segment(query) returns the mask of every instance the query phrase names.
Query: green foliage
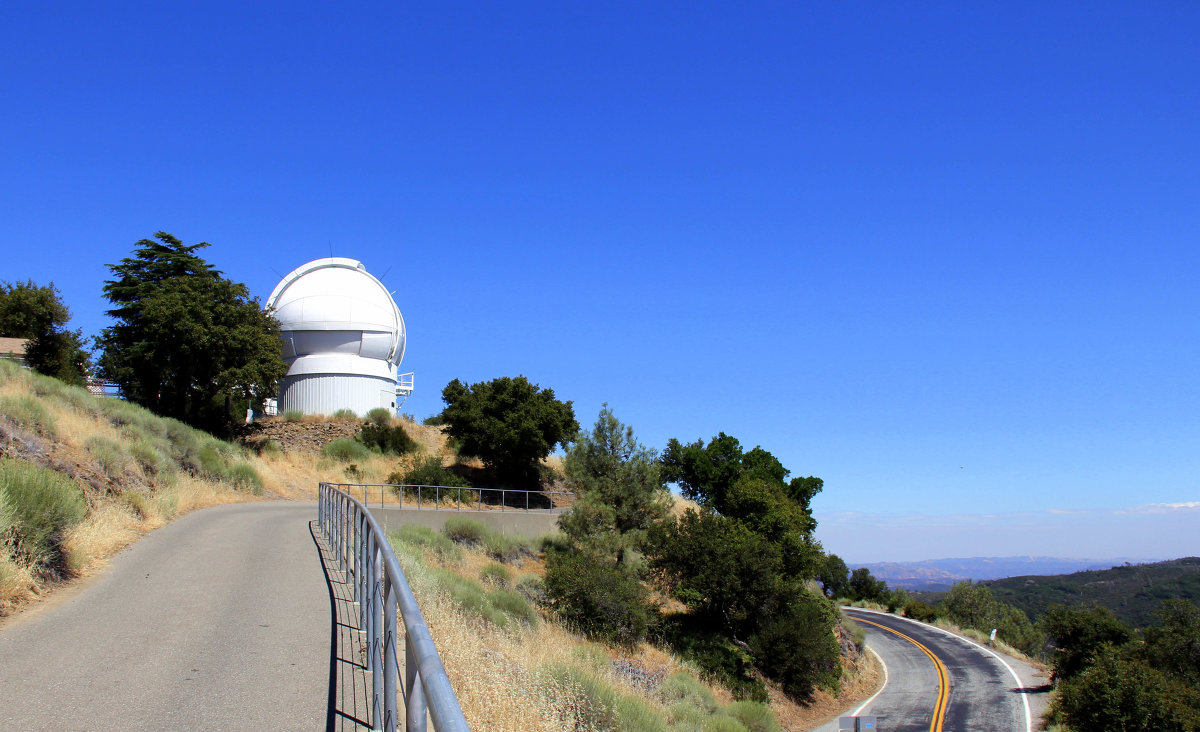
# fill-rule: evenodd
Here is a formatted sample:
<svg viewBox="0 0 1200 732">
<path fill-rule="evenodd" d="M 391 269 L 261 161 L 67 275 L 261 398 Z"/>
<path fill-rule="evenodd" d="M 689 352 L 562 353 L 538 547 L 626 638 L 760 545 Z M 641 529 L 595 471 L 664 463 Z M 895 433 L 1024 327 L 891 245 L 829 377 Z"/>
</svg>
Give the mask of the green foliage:
<svg viewBox="0 0 1200 732">
<path fill-rule="evenodd" d="M 787 591 L 780 548 L 736 521 L 707 511 L 699 513 L 689 510 L 676 522 L 668 522 L 654 528 L 650 534 L 648 554 L 651 566 L 664 579 L 668 591 L 701 618 L 737 636 L 745 637 L 758 618 L 778 607 Z"/>
<path fill-rule="evenodd" d="M 1135 636 L 1133 630 L 1117 619 L 1110 609 L 1099 607 L 1070 607 L 1054 604 L 1038 621 L 1051 647 L 1051 658 L 1055 679 L 1068 679 L 1081 673 L 1092 661 L 1094 656 L 1107 646 L 1121 646 L 1131 641 Z"/>
<path fill-rule="evenodd" d="M 658 613 L 651 603 L 646 589 L 626 565 L 607 562 L 598 562 L 589 556 L 573 552 L 554 552 L 547 554 L 544 587 L 554 612 L 568 624 L 594 640 L 627 647 L 631 647 L 646 637 L 652 626 L 652 619 Z"/>
<path fill-rule="evenodd" d="M 754 655 L 757 666 L 780 685 L 784 692 L 794 699 L 804 701 L 811 699 L 814 688 L 819 686 L 836 693 L 841 673 L 840 648 L 833 632 L 838 616 L 837 612 L 828 600 L 808 592 L 795 592 L 782 609 L 764 618 L 748 641 Z"/>
<path fill-rule="evenodd" d="M 1059 685 L 1059 698 L 1051 713 L 1054 719 L 1074 730 L 1174 730 L 1184 732 L 1200 731 L 1200 693 L 1195 686 L 1183 683 L 1139 661 L 1127 658 L 1109 644 L 1098 648 L 1093 661 L 1076 675 L 1065 679 Z"/>
<path fill-rule="evenodd" d="M 711 690 L 686 671 L 677 671 L 669 676 L 660 686 L 658 692 L 664 701 L 669 704 L 684 704 L 702 711 L 705 715 L 714 713 L 718 710 L 719 706 L 712 694 Z"/>
<path fill-rule="evenodd" d="M 762 703 L 747 700 L 735 702 L 726 707 L 726 713 L 735 718 L 750 732 L 780 732 L 781 727 L 770 707 Z"/>
<path fill-rule="evenodd" d="M 36 398 L 26 395 L 12 397 L 0 397 L 0 414 L 27 429 L 45 437 L 53 437 L 56 433 L 54 419 Z"/>
<path fill-rule="evenodd" d="M 377 407 L 367 411 L 367 420 L 369 424 L 375 427 L 386 427 L 391 426 L 394 414 L 393 410 L 383 407 Z"/>
<path fill-rule="evenodd" d="M 83 386 L 91 366 L 91 359 L 84 346 L 81 330 L 70 331 L 64 327 L 71 316 L 54 284 L 39 286 L 30 280 L 23 283 L 0 283 L 0 336 L 27 339 L 25 360 L 35 371 L 71 384 Z"/>
<path fill-rule="evenodd" d="M 997 629 L 997 638 L 1011 646 L 1029 654 L 1036 654 L 1041 647 L 1044 639 L 1043 633 L 1035 628 L 1023 612 L 994 598 L 987 586 L 964 581 L 955 584 L 939 606 L 938 615 L 962 627 L 989 633 L 993 629 Z"/>
<path fill-rule="evenodd" d="M 110 478 L 115 479 L 119 478 L 123 475 L 129 464 L 129 456 L 124 450 L 122 444 L 109 438 L 94 434 L 85 441 L 85 448 L 97 461 L 106 475 Z"/>
<path fill-rule="evenodd" d="M 610 685 L 579 669 L 559 664 L 548 664 L 539 671 L 551 686 L 570 696 L 573 702 L 569 705 L 576 714 L 576 729 L 591 730 L 628 730 L 640 732 L 668 732 L 657 712 L 635 696 L 618 692 Z"/>
<path fill-rule="evenodd" d="M 907 617 L 921 622 L 932 623 L 937 617 L 937 612 L 935 608 L 919 600 L 911 599 L 903 606 L 903 614 Z"/>
<path fill-rule="evenodd" d="M 255 444 L 254 448 L 257 454 L 261 456 L 277 456 L 282 455 L 282 450 L 278 442 L 273 439 L 267 439 Z"/>
<path fill-rule="evenodd" d="M 488 555 L 502 562 L 514 562 L 525 556 L 533 556 L 534 552 L 530 541 L 520 536 L 504 534 L 490 530 L 483 536 L 483 549 Z"/>
<path fill-rule="evenodd" d="M 443 389 L 443 400 L 447 405 L 441 414 L 448 434 L 459 441 L 461 454 L 479 457 L 500 484 L 521 489 L 538 489 L 540 482 L 539 461 L 545 458 L 555 446 L 566 441 L 579 430 L 570 402 L 557 401 L 551 388 L 542 389 L 521 377 L 503 377 L 469 386 L 456 379 Z"/>
<path fill-rule="evenodd" d="M 848 584 L 848 597 L 855 601 L 870 601 L 882 603 L 888 591 L 887 583 L 873 577 L 868 568 L 857 568 L 851 572 Z"/>
<path fill-rule="evenodd" d="M 322 455 L 343 462 L 362 461 L 370 457 L 371 453 L 367 447 L 354 439 L 342 438 L 327 443 L 321 450 Z"/>
<path fill-rule="evenodd" d="M 684 613 L 677 613 L 664 617 L 663 622 L 663 635 L 668 644 L 677 655 L 695 664 L 709 677 L 715 680 L 725 687 L 738 699 L 764 702 L 768 700 L 767 690 L 755 668 L 754 658 L 744 646 L 735 644 L 725 633 L 712 629 L 709 625 L 698 622 L 694 616 Z"/>
<path fill-rule="evenodd" d="M 358 418 L 358 414 L 353 410 L 348 408 L 342 408 L 333 412 L 331 416 L 332 418 L 346 420 Z M 299 411 L 297 410 L 288 410 L 291 411 Z"/>
<path fill-rule="evenodd" d="M 437 533 L 427 527 L 414 524 L 404 524 L 398 531 L 389 533 L 388 537 L 390 541 L 412 547 L 419 550 L 428 550 L 440 563 L 456 562 L 462 559 L 462 551 L 455 543 L 445 536 Z"/>
<path fill-rule="evenodd" d="M 2 512 L 12 534 L 11 544 L 16 552 L 35 562 L 48 564 L 58 557 L 58 544 L 64 531 L 80 522 L 87 514 L 87 504 L 82 491 L 73 481 L 64 475 L 23 460 L 0 458 L 0 489 L 4 494 Z"/>
<path fill-rule="evenodd" d="M 824 593 L 831 598 L 848 597 L 850 593 L 849 576 L 850 572 L 844 561 L 838 555 L 830 553 L 817 567 L 816 579 L 821 585 Z"/>
<path fill-rule="evenodd" d="M 264 490 L 264 485 L 261 477 L 252 465 L 244 461 L 240 461 L 229 465 L 224 477 L 229 482 L 237 489 L 248 491 L 255 495 L 261 495 Z"/>
<path fill-rule="evenodd" d="M 283 419 L 287 422 L 298 422 L 303 420 L 304 414 L 300 409 L 286 409 L 282 414 Z"/>
<path fill-rule="evenodd" d="M 481 521 L 456 516 L 446 519 L 442 531 L 452 542 L 473 546 L 481 545 L 485 537 L 489 534 L 489 530 Z"/>
<path fill-rule="evenodd" d="M 256 402 L 275 393 L 276 381 L 284 375 L 278 324 L 249 294 L 246 286 L 226 279 L 196 253 L 205 243 L 187 246 L 166 232 L 157 232 L 157 241 L 146 239 L 137 242 L 134 255 L 108 267 L 115 277 L 102 288 L 113 309 L 107 312 L 117 322 L 102 331 L 96 342 L 104 350 L 99 360 L 100 373 L 120 385 L 126 398 L 161 414 L 213 430 L 227 430 L 232 422 L 232 400 Z"/>
<path fill-rule="evenodd" d="M 500 587 L 494 589 L 487 593 L 487 598 L 493 607 L 502 612 L 511 619 L 529 626 L 536 626 L 538 619 L 537 612 L 526 597 L 517 591 Z"/>
<path fill-rule="evenodd" d="M 1145 630 L 1145 656 L 1152 666 L 1195 687 L 1200 688 L 1200 607 L 1186 599 L 1166 600 L 1156 614 L 1162 622 L 1162 626 L 1150 627 Z"/>
<path fill-rule="evenodd" d="M 533 604 L 543 606 L 548 604 L 548 597 L 545 591 L 544 584 L 541 578 L 532 573 L 519 576 L 516 580 L 514 589 Z"/>
<path fill-rule="evenodd" d="M 417 466 L 406 472 L 391 472 L 387 478 L 388 483 L 394 485 L 435 486 L 463 488 L 470 487 L 466 481 L 448 469 L 442 466 L 441 459 L 435 456 L 428 456 Z M 475 501 L 478 494 L 474 491 L 464 491 L 460 497 L 464 500 Z"/>
<path fill-rule="evenodd" d="M 381 425 L 368 420 L 356 436 L 357 441 L 370 448 L 376 449 L 386 454 L 401 455 L 418 450 L 419 446 L 400 425 L 390 426 L 386 424 Z"/>
<path fill-rule="evenodd" d="M 668 514 L 670 506 L 669 494 L 663 484 L 655 452 L 637 443 L 631 427 L 621 424 L 605 404 L 591 433 L 580 432 L 567 451 L 563 466 L 567 480 L 581 500 L 559 519 L 559 526 L 572 539 L 600 554 L 612 556 L 619 560 L 627 549 L 640 547 L 644 542 L 647 529 Z"/>
<path fill-rule="evenodd" d="M 480 571 L 480 580 L 483 584 L 500 588 L 508 588 L 512 582 L 512 575 L 511 571 L 501 564 L 495 563 L 491 563 L 484 566 Z"/>
</svg>

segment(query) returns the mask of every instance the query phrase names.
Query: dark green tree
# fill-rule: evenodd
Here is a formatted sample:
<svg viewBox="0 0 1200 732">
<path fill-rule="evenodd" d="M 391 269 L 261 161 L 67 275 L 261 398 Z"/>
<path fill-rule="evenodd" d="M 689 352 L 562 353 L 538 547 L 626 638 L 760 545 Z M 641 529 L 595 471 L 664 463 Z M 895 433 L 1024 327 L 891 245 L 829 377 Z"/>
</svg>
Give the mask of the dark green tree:
<svg viewBox="0 0 1200 732">
<path fill-rule="evenodd" d="M 71 316 L 54 284 L 39 286 L 29 280 L 23 283 L 0 283 L 0 336 L 27 339 L 26 360 L 30 367 L 40 373 L 57 378 L 67 383 L 78 385 L 84 385 L 91 365 L 90 356 L 84 348 L 84 341 L 80 330 L 69 331 L 65 326 Z"/>
<path fill-rule="evenodd" d="M 1200 688 L 1200 608 L 1192 601 L 1181 599 L 1165 600 L 1156 614 L 1163 625 L 1146 628 L 1144 656 L 1152 666 L 1196 688 Z"/>
<path fill-rule="evenodd" d="M 1059 684 L 1059 697 L 1051 712 L 1053 719 L 1071 730 L 1171 730 L 1175 732 L 1200 732 L 1200 692 L 1196 687 L 1169 676 L 1108 643 L 1101 643 L 1093 652 L 1088 664 Z"/>
<path fill-rule="evenodd" d="M 552 389 L 541 389 L 523 377 L 504 377 L 469 385 L 455 379 L 443 389 L 443 401 L 447 404 L 440 415 L 448 434 L 459 442 L 461 454 L 479 457 L 498 482 L 509 487 L 534 490 L 541 486 L 539 463 L 559 444 L 564 444 L 580 430 L 571 403 L 557 400 Z"/>
<path fill-rule="evenodd" d="M 560 528 L 582 546 L 621 561 L 626 550 L 640 547 L 650 526 L 666 516 L 671 506 L 670 496 L 662 481 L 655 451 L 638 443 L 631 427 L 619 422 L 605 404 L 591 432 L 580 432 L 567 450 L 563 466 L 569 484 L 580 500 L 558 520 Z"/>
<path fill-rule="evenodd" d="M 856 568 L 851 572 L 848 584 L 848 593 L 850 598 L 856 601 L 864 601 L 881 602 L 885 600 L 888 589 L 886 582 L 874 578 L 868 568 Z"/>
<path fill-rule="evenodd" d="M 850 572 L 844 561 L 838 555 L 830 553 L 819 566 L 816 579 L 820 583 L 825 594 L 829 597 L 834 599 L 847 596 L 849 592 L 849 576 Z"/>
<path fill-rule="evenodd" d="M 1098 606 L 1071 607 L 1056 604 L 1051 605 L 1039 621 L 1052 650 L 1051 658 L 1055 679 L 1068 679 L 1077 675 L 1092 662 L 1094 656 L 1107 646 L 1119 647 L 1129 643 L 1135 636 L 1133 630 L 1116 618 L 1112 611 L 1107 608 Z"/>
<path fill-rule="evenodd" d="M 251 297 L 245 285 L 230 281 L 196 253 L 209 244 L 186 245 L 166 232 L 157 232 L 156 240 L 144 239 L 136 243 L 134 255 L 108 267 L 115 277 L 104 284 L 104 295 L 114 307 L 107 312 L 117 323 L 103 330 L 96 343 L 104 350 L 98 364 L 102 375 L 120 385 L 125 397 L 158 413 L 213 431 L 226 431 L 233 418 L 233 399 L 253 403 L 275 393 L 277 381 L 287 371 L 281 355 L 279 324 Z"/>
</svg>

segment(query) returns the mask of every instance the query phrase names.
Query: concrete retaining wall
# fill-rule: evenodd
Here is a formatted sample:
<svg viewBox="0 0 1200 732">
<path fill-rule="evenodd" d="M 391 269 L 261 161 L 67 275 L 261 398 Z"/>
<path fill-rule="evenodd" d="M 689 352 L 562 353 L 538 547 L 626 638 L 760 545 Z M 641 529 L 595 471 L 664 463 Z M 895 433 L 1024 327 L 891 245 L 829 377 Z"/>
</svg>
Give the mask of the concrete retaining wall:
<svg viewBox="0 0 1200 732">
<path fill-rule="evenodd" d="M 517 535 L 532 539 L 556 530 L 558 518 L 562 512 L 510 510 L 506 511 L 490 510 L 441 510 L 385 507 L 369 507 L 371 512 L 386 531 L 394 530 L 405 524 L 416 524 L 440 531 L 448 518 L 457 517 L 474 519 L 503 534 Z"/>
</svg>

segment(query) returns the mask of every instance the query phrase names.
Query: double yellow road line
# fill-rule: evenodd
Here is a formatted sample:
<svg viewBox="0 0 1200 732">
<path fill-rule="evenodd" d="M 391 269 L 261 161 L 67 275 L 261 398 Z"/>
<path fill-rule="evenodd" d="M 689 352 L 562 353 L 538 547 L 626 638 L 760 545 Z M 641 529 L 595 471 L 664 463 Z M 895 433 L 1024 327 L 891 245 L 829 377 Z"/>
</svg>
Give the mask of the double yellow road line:
<svg viewBox="0 0 1200 732">
<path fill-rule="evenodd" d="M 948 673 L 944 664 L 929 648 L 915 639 L 893 628 L 858 617 L 853 617 L 856 622 L 866 623 L 894 634 L 915 645 L 932 660 L 938 673 L 939 687 L 937 701 L 930 725 L 929 732 L 942 732 L 949 692 Z"/>
</svg>

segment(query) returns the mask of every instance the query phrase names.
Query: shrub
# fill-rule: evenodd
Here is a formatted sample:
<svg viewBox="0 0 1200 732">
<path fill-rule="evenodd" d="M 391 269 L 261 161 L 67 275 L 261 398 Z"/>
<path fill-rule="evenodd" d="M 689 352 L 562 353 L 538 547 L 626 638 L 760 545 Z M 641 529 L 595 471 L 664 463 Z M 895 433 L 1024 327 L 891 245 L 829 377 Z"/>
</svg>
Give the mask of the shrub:
<svg viewBox="0 0 1200 732">
<path fill-rule="evenodd" d="M 532 556 L 533 552 L 530 542 L 523 537 L 505 534 L 493 531 L 488 531 L 483 538 L 484 551 L 490 556 L 502 562 L 514 562 L 524 556 Z"/>
<path fill-rule="evenodd" d="M 361 461 L 370 457 L 370 451 L 362 444 L 352 439 L 341 438 L 330 442 L 322 448 L 322 455 L 343 462 Z"/>
<path fill-rule="evenodd" d="M 111 439 L 97 435 L 88 438 L 85 442 L 85 448 L 97 461 L 106 475 L 113 479 L 120 478 L 124 473 L 129 462 L 129 456 L 125 453 L 121 444 Z"/>
<path fill-rule="evenodd" d="M 931 623 L 936 619 L 937 613 L 935 608 L 919 600 L 912 599 L 908 601 L 903 610 L 905 616 L 922 622 Z"/>
<path fill-rule="evenodd" d="M 11 420 L 29 430 L 46 437 L 55 436 L 55 423 L 52 417 L 48 414 L 39 401 L 29 396 L 0 397 L 0 413 L 6 416 Z"/>
<path fill-rule="evenodd" d="M 692 614 L 678 613 L 664 618 L 664 635 L 673 651 L 678 655 L 696 664 L 705 674 L 721 683 L 738 699 L 746 699 L 765 702 L 768 698 L 766 687 L 754 667 L 754 659 L 746 649 L 736 645 L 722 633 L 707 627 Z"/>
<path fill-rule="evenodd" d="M 371 424 L 378 427 L 386 427 L 391 425 L 394 415 L 393 410 L 383 407 L 377 407 L 367 411 L 367 421 Z"/>
<path fill-rule="evenodd" d="M 283 419 L 288 422 L 297 422 L 303 420 L 304 414 L 300 409 L 286 409 L 282 414 Z"/>
<path fill-rule="evenodd" d="M 226 464 L 224 459 L 213 445 L 207 445 L 200 448 L 197 454 L 198 461 L 201 472 L 210 477 L 216 479 L 220 479 L 224 476 L 226 469 Z"/>
<path fill-rule="evenodd" d="M 541 553 L 548 553 L 552 551 L 570 551 L 573 547 L 571 540 L 565 534 L 560 531 L 554 531 L 538 537 L 537 544 Z"/>
<path fill-rule="evenodd" d="M 679 671 L 670 675 L 662 684 L 659 689 L 660 696 L 669 704 L 683 704 L 701 710 L 705 715 L 717 712 L 718 705 L 712 694 L 711 690 L 686 671 Z"/>
<path fill-rule="evenodd" d="M 446 520 L 442 530 L 444 534 L 456 543 L 472 546 L 482 544 L 484 538 L 489 532 L 486 526 L 481 521 L 459 517 L 451 517 Z"/>
<path fill-rule="evenodd" d="M 744 726 L 750 732 L 780 732 L 781 727 L 770 707 L 762 703 L 750 701 L 738 701 L 726 706 L 726 712 Z"/>
<path fill-rule="evenodd" d="M 659 715 L 643 701 L 631 695 L 620 693 L 610 685 L 581 670 L 553 662 L 542 668 L 541 673 L 547 684 L 571 697 L 569 705 L 575 713 L 576 729 L 601 730 L 636 730 L 640 732 L 668 732 Z"/>
<path fill-rule="evenodd" d="M 416 451 L 419 446 L 400 425 L 392 426 L 376 424 L 372 422 L 367 422 L 355 437 L 362 444 L 387 454 L 400 455 Z"/>
<path fill-rule="evenodd" d="M 539 606 L 546 606 L 548 603 L 548 598 L 545 591 L 542 579 L 536 575 L 532 574 L 523 574 L 516 580 L 515 587 L 516 591 L 518 592 L 532 603 Z"/>
<path fill-rule="evenodd" d="M 5 502 L 17 549 L 33 561 L 49 562 L 57 556 L 57 543 L 65 530 L 80 522 L 87 514 L 87 504 L 82 491 L 74 481 L 59 473 L 22 460 L 0 458 L 0 485 L 5 486 Z"/>
<path fill-rule="evenodd" d="M 545 590 L 555 613 L 567 623 L 591 638 L 602 642 L 631 647 L 646 637 L 651 627 L 651 617 L 656 614 L 645 588 L 624 566 L 607 562 L 599 562 L 583 554 L 555 551 L 547 555 L 546 564 Z"/>
<path fill-rule="evenodd" d="M 423 550 L 427 550 L 442 563 L 456 561 L 462 559 L 462 552 L 450 539 L 426 527 L 414 524 L 408 524 L 388 535 L 391 541 L 405 544 Z"/>
<path fill-rule="evenodd" d="M 143 438 L 132 442 L 129 446 L 129 453 L 147 475 L 152 476 L 172 471 L 174 467 L 170 458 L 153 442 L 149 439 Z"/>
<path fill-rule="evenodd" d="M 757 633 L 748 640 L 758 665 L 768 677 L 778 682 L 785 693 L 797 700 L 806 701 L 811 698 L 814 687 L 820 686 L 836 693 L 841 675 L 840 648 L 832 630 L 837 618 L 837 612 L 828 600 L 805 591 L 799 591 L 784 608 L 763 620 Z"/>
<path fill-rule="evenodd" d="M 256 453 L 261 456 L 277 456 L 282 455 L 282 450 L 278 442 L 273 439 L 267 439 L 256 444 L 255 449 Z"/>
<path fill-rule="evenodd" d="M 493 605 L 483 587 L 477 582 L 465 578 L 449 570 L 433 569 L 432 573 L 439 586 L 446 590 L 454 602 L 464 611 L 482 618 L 501 628 L 507 627 L 510 617 L 502 610 Z"/>
<path fill-rule="evenodd" d="M 441 465 L 441 459 L 435 456 L 429 456 L 417 466 L 406 472 L 392 472 L 386 480 L 389 484 L 397 485 L 441 486 L 466 488 L 470 485 L 459 476 Z M 470 501 L 476 500 L 477 494 L 473 491 L 469 491 Z"/>
<path fill-rule="evenodd" d="M 480 580 L 486 585 L 491 585 L 500 588 L 507 588 L 511 585 L 512 579 L 512 575 L 510 571 L 501 564 L 491 563 L 480 569 Z"/>
<path fill-rule="evenodd" d="M 261 477 L 251 464 L 244 461 L 240 461 L 229 466 L 226 475 L 229 482 L 236 488 L 240 490 L 248 490 L 255 495 L 261 495 L 264 489 L 264 485 Z"/>
<path fill-rule="evenodd" d="M 357 419 L 358 415 L 354 410 L 347 408 L 343 408 L 337 410 L 332 413 L 331 417 L 335 419 Z"/>
<path fill-rule="evenodd" d="M 488 593 L 487 597 L 492 606 L 501 611 L 511 618 L 530 626 L 535 626 L 538 618 L 537 613 L 528 600 L 518 592 L 502 588 L 498 588 Z"/>
</svg>

